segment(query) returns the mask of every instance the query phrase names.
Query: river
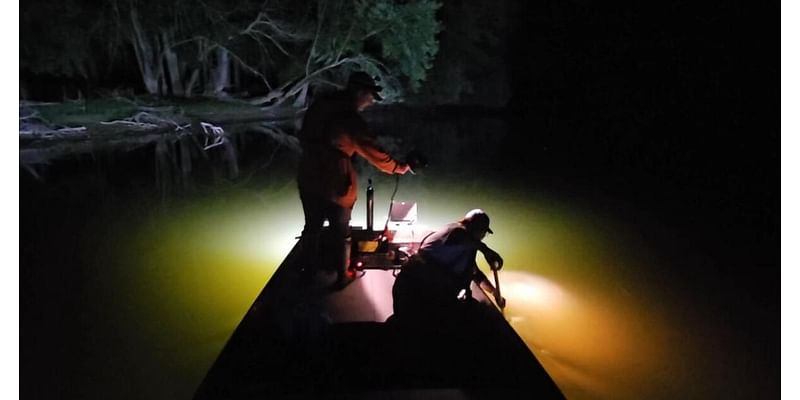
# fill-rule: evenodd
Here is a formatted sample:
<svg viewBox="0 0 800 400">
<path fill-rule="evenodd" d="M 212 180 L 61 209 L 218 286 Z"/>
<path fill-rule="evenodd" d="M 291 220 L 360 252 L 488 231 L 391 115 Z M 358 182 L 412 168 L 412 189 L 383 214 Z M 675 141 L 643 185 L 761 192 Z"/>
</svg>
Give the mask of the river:
<svg viewBox="0 0 800 400">
<path fill-rule="evenodd" d="M 434 228 L 459 218 L 466 211 L 480 206 L 491 215 L 493 232 L 485 241 L 504 256 L 506 265 L 499 275 L 508 305 L 505 316 L 569 399 L 758 398 L 777 394 L 779 378 L 778 310 L 777 235 L 767 223 L 729 213 L 738 209 L 725 194 L 668 184 L 645 173 L 606 168 L 568 168 L 566 161 L 550 166 L 545 158 L 531 161 L 535 168 L 498 168 L 508 144 L 504 136 L 513 128 L 501 121 L 484 119 L 476 123 L 442 121 L 410 129 L 404 138 L 385 139 L 386 146 L 402 153 L 412 146 L 426 152 L 431 164 L 418 174 L 401 177 L 397 199 L 418 201 L 420 222 Z M 229 160 L 210 151 L 188 171 L 174 160 L 176 173 L 156 161 L 155 146 L 65 157 L 41 168 L 39 179 L 20 168 L 20 323 L 21 393 L 25 398 L 136 399 L 189 399 L 247 309 L 294 244 L 302 228 L 302 212 L 293 181 L 296 153 L 260 137 L 238 140 L 237 168 L 232 172 Z M 362 164 L 362 191 L 368 177 L 375 180 L 377 221 L 384 219 L 395 180 Z M 358 202 L 352 225 L 364 225 L 363 202 Z"/>
</svg>

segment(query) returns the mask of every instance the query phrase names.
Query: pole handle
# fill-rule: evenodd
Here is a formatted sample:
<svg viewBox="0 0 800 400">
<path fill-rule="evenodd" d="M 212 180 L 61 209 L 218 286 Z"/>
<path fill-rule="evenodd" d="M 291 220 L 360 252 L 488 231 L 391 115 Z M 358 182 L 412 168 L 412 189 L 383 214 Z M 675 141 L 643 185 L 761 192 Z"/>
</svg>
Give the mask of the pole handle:
<svg viewBox="0 0 800 400">
<path fill-rule="evenodd" d="M 493 266 L 493 273 L 495 289 L 495 299 L 499 307 L 503 310 L 505 306 L 505 304 L 500 305 L 500 300 L 498 300 L 502 298 L 500 287 L 499 277 L 497 268 L 499 267 L 498 263 L 496 261 Z"/>
</svg>

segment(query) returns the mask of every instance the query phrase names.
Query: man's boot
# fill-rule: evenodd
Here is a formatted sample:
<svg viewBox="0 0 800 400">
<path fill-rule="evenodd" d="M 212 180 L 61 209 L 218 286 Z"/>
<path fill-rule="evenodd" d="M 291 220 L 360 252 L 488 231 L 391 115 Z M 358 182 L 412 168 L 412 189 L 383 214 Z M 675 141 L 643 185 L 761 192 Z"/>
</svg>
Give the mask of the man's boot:
<svg viewBox="0 0 800 400">
<path fill-rule="evenodd" d="M 336 289 L 342 289 L 355 279 L 354 272 L 350 268 L 350 257 L 351 253 L 352 239 L 348 236 L 345 240 L 338 258 L 339 262 L 337 265 L 337 280 L 334 285 Z"/>
</svg>

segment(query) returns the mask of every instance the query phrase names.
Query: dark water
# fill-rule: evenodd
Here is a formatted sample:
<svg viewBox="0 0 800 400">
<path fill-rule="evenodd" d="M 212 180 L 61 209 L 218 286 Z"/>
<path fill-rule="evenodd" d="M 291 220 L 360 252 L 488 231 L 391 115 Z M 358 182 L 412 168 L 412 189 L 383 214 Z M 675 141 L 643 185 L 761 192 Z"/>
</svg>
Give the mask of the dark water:
<svg viewBox="0 0 800 400">
<path fill-rule="evenodd" d="M 385 146 L 401 155 L 414 147 L 428 155 L 431 164 L 417 176 L 402 176 L 397 198 L 418 201 L 421 222 L 434 227 L 454 220 L 471 208 L 482 207 L 491 215 L 494 234 L 486 242 L 505 256 L 506 267 L 500 275 L 508 302 L 507 317 L 569 399 L 775 398 L 778 392 L 778 239 L 775 203 L 763 202 L 728 177 L 686 180 L 684 171 L 630 168 L 591 157 L 591 145 L 581 149 L 556 141 L 521 150 L 524 134 L 503 120 L 489 116 L 441 120 L 392 115 L 380 118 Z M 40 169 L 40 180 L 20 169 L 20 324 L 21 392 L 23 398 L 189 398 L 244 313 L 293 244 L 302 227 L 302 213 L 292 180 L 297 155 L 263 135 L 245 134 L 235 138 L 235 161 L 217 149 L 194 153 L 190 170 L 180 160 L 181 151 L 164 153 L 152 145 L 129 151 L 109 150 L 59 159 Z M 363 165 L 361 177 L 376 180 L 376 205 L 387 205 L 395 180 Z M 352 224 L 364 224 L 363 204 L 357 202 Z"/>
</svg>

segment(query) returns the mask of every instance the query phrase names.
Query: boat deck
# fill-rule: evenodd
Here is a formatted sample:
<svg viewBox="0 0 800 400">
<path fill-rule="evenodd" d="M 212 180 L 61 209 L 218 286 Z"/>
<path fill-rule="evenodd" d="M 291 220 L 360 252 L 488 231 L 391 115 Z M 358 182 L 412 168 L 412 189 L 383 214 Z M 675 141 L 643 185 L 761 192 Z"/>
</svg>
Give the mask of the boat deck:
<svg viewBox="0 0 800 400">
<path fill-rule="evenodd" d="M 455 329 L 465 334 L 442 336 L 431 330 L 397 322 L 392 316 L 392 287 L 396 270 L 369 269 L 358 272 L 358 279 L 339 291 L 328 288 L 335 279 L 335 273 L 321 271 L 310 285 L 300 285 L 296 263 L 300 247 L 295 246 L 251 306 L 196 392 L 195 399 L 244 399 L 259 398 L 282 399 L 446 399 L 519 398 L 560 399 L 564 396 L 524 343 L 496 308 L 487 313 L 476 332 L 491 332 L 477 337 L 470 327 Z M 493 306 L 481 290 L 473 288 L 473 296 L 488 308 Z"/>
</svg>

